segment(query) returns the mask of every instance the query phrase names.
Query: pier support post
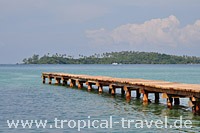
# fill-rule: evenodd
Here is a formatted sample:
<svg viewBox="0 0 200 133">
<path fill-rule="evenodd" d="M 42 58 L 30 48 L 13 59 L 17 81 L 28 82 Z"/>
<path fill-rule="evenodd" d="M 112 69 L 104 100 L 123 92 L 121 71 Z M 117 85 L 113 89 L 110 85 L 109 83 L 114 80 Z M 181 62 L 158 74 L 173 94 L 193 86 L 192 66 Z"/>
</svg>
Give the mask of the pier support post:
<svg viewBox="0 0 200 133">
<path fill-rule="evenodd" d="M 60 80 L 62 79 L 59 78 L 55 78 L 56 82 L 55 84 L 60 84 Z"/>
<path fill-rule="evenodd" d="M 195 115 L 198 114 L 196 115 L 200 115 L 200 99 L 199 98 L 191 97 L 190 100 L 192 102 L 193 106 L 192 105 L 192 110 Z"/>
<path fill-rule="evenodd" d="M 92 84 L 90 82 L 86 82 L 86 84 L 88 87 L 88 91 L 91 91 L 92 89 Z"/>
<path fill-rule="evenodd" d="M 90 84 L 88 84 L 88 91 L 91 91 L 92 89 L 92 85 Z"/>
<path fill-rule="evenodd" d="M 76 82 L 78 86 L 78 90 L 79 89 L 83 88 L 83 82 L 82 82 L 78 80 Z"/>
<path fill-rule="evenodd" d="M 126 99 L 129 100 L 131 99 L 131 92 L 130 88 L 129 88 L 126 86 L 123 87 L 123 88 L 126 93 Z"/>
<path fill-rule="evenodd" d="M 46 80 L 45 76 L 42 76 L 43 82 L 44 85 Z"/>
<path fill-rule="evenodd" d="M 79 89 L 83 88 L 83 84 L 82 83 L 78 83 L 78 89 Z"/>
<path fill-rule="evenodd" d="M 171 109 L 172 109 L 173 98 L 169 97 L 167 99 L 167 107 Z"/>
<path fill-rule="evenodd" d="M 121 95 L 124 96 L 125 92 L 123 86 L 121 89 Z"/>
<path fill-rule="evenodd" d="M 70 80 L 70 87 L 74 87 L 76 83 L 75 84 L 75 80 L 71 79 Z"/>
<path fill-rule="evenodd" d="M 115 95 L 116 91 L 116 88 L 114 87 L 112 87 L 111 92 L 112 95 Z"/>
<path fill-rule="evenodd" d="M 194 114 L 196 114 L 200 115 L 200 102 L 199 101 L 197 102 L 198 101 L 194 102 L 193 110 Z"/>
<path fill-rule="evenodd" d="M 126 92 L 126 99 L 129 100 L 131 99 L 131 90 L 129 88 Z"/>
<path fill-rule="evenodd" d="M 174 98 L 174 105 L 180 105 L 180 99 L 178 98 Z"/>
<path fill-rule="evenodd" d="M 145 91 L 145 93 L 143 93 L 143 102 L 148 103 L 148 92 Z"/>
<path fill-rule="evenodd" d="M 98 88 L 99 93 L 102 93 L 103 91 L 103 85 L 101 83 L 97 82 L 96 81 L 96 85 Z"/>
<path fill-rule="evenodd" d="M 109 94 L 111 94 L 112 89 L 110 87 L 109 90 Z"/>
<path fill-rule="evenodd" d="M 167 103 L 167 107 L 171 109 L 172 109 L 172 105 L 173 101 L 172 95 L 170 95 L 166 93 L 162 93 L 162 98 L 166 98 L 167 100 L 166 99 Z"/>
<path fill-rule="evenodd" d="M 52 84 L 52 77 L 48 77 L 49 83 L 50 84 Z"/>
<path fill-rule="evenodd" d="M 63 79 L 62 80 L 62 84 L 63 86 L 67 85 L 67 80 Z"/>
<path fill-rule="evenodd" d="M 103 91 L 103 86 L 100 84 L 98 87 L 99 94 L 100 93 L 104 92 Z"/>
<path fill-rule="evenodd" d="M 140 99 L 141 94 L 140 93 L 138 88 L 136 91 L 136 98 L 139 99 Z"/>
<path fill-rule="evenodd" d="M 143 95 L 143 104 L 148 104 L 148 91 L 147 91 L 143 89 L 140 90 L 140 91 Z"/>
<path fill-rule="evenodd" d="M 159 93 L 157 92 L 154 93 L 155 97 L 155 103 L 159 103 L 159 98 L 160 100 Z"/>
<path fill-rule="evenodd" d="M 115 88 L 116 90 L 115 85 L 114 87 L 111 83 L 109 86 L 109 93 L 113 95 L 115 95 Z"/>
</svg>

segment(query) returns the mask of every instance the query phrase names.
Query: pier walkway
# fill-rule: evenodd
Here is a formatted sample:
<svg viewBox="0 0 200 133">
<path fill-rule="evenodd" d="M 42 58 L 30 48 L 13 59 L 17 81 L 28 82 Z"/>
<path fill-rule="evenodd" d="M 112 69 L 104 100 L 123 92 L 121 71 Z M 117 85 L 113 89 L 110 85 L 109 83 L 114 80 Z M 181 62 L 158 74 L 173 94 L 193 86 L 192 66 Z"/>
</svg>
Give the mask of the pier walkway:
<svg viewBox="0 0 200 133">
<path fill-rule="evenodd" d="M 61 73 L 47 72 L 43 72 L 42 75 L 43 83 L 45 83 L 47 78 L 48 79 L 48 83 L 51 84 L 53 79 L 55 80 L 55 84 L 69 85 L 71 87 L 77 86 L 79 89 L 83 88 L 83 85 L 87 86 L 88 91 L 92 90 L 92 86 L 94 85 L 98 87 L 99 94 L 103 92 L 103 88 L 104 86 L 108 86 L 109 88 L 109 92 L 111 95 L 115 95 L 116 89 L 121 89 L 121 93 L 122 95 L 126 95 L 126 99 L 130 99 L 131 97 L 131 91 L 136 91 L 136 98 L 140 98 L 142 93 L 143 104 L 147 104 L 149 102 L 148 95 L 148 94 L 153 93 L 155 97 L 155 102 L 157 103 L 159 102 L 160 94 L 162 94 L 162 98 L 166 98 L 168 108 L 172 108 L 173 104 L 175 105 L 179 105 L 180 103 L 180 98 L 189 98 L 189 104 L 192 108 L 193 112 L 196 114 L 200 114 L 200 85 L 198 84 L 189 84 L 174 82 L 169 82 L 157 80 L 134 79 L 130 78 L 117 78 L 105 76 L 99 76 L 81 75 L 75 74 Z"/>
</svg>

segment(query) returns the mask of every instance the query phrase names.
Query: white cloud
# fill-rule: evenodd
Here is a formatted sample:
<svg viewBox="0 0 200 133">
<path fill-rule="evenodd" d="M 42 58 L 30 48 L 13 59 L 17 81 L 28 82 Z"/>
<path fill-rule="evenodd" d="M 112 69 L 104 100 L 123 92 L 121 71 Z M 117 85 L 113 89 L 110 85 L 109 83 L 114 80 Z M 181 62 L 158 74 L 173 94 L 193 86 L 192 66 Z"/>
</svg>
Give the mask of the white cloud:
<svg viewBox="0 0 200 133">
<path fill-rule="evenodd" d="M 178 45 L 187 45 L 196 44 L 200 43 L 200 20 L 197 20 L 194 24 L 185 26 L 185 27 L 180 28 L 180 24 L 179 20 L 174 16 L 172 15 L 168 17 L 163 19 L 153 19 L 145 22 L 141 24 L 128 24 L 122 25 L 110 31 L 106 30 L 107 29 L 94 30 L 90 30 L 86 31 L 86 36 L 90 39 L 96 43 L 115 44 L 120 44 L 127 43 L 134 46 L 139 45 L 143 45 L 162 46 L 175 47 Z"/>
<path fill-rule="evenodd" d="M 180 36 L 177 36 L 180 38 L 178 38 L 181 43 L 190 44 L 197 44 L 199 43 L 200 45 L 200 20 L 198 20 L 192 25 L 188 25 L 185 27 L 181 29 L 180 30 Z"/>
</svg>

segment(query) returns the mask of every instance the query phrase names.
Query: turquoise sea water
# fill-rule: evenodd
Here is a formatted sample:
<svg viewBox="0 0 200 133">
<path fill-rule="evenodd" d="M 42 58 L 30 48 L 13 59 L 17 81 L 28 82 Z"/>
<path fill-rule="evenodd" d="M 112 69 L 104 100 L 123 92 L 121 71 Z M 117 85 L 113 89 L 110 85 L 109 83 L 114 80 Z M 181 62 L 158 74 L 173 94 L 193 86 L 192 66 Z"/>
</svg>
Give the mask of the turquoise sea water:
<svg viewBox="0 0 200 133">
<path fill-rule="evenodd" d="M 20 132 L 24 133 L 43 132 L 50 132 L 54 133 L 58 132 L 77 132 L 77 127 L 71 128 L 67 127 L 67 123 L 63 128 L 48 127 L 44 129 L 33 126 L 33 128 L 24 128 L 20 127 L 16 128 L 9 128 L 6 120 L 48 120 L 48 124 L 54 125 L 54 119 L 56 118 L 60 120 L 72 120 L 76 121 L 81 120 L 109 120 L 110 116 L 112 116 L 113 121 L 119 121 L 123 118 L 130 120 L 148 120 L 148 121 L 161 119 L 162 121 L 166 116 L 168 119 L 168 125 L 170 125 L 182 116 L 183 120 L 190 120 L 192 123 L 192 128 L 188 129 L 184 128 L 157 128 L 153 126 L 150 128 L 146 127 L 138 129 L 132 124 L 130 128 L 123 128 L 121 124 L 113 124 L 113 128 L 87 128 L 81 129 L 81 132 L 138 132 L 142 133 L 149 132 L 200 132 L 200 117 L 192 114 L 191 108 L 187 106 L 188 98 L 181 99 L 181 105 L 171 110 L 167 108 L 165 99 L 161 99 L 159 104 L 155 104 L 153 101 L 153 95 L 149 97 L 153 102 L 148 105 L 143 105 L 142 101 L 134 98 L 135 94 L 133 92 L 131 101 L 126 101 L 126 99 L 119 94 L 114 97 L 108 94 L 108 88 L 104 88 L 104 94 L 99 94 L 95 91 L 89 92 L 85 89 L 79 90 L 75 88 L 70 88 L 66 86 L 61 86 L 42 84 L 41 75 L 42 72 L 63 72 L 77 74 L 100 75 L 129 78 L 138 78 L 162 80 L 168 81 L 189 83 L 200 84 L 200 65 L 120 65 L 116 66 L 110 65 L 0 65 L 0 132 Z M 118 90 L 117 93 L 121 93 Z"/>
</svg>

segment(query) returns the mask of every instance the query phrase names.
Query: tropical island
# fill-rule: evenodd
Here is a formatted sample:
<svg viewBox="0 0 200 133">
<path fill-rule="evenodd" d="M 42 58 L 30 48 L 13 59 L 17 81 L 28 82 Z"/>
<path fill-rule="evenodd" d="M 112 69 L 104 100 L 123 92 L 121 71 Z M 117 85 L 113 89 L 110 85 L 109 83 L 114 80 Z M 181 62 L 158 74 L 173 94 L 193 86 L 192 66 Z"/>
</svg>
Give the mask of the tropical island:
<svg viewBox="0 0 200 133">
<path fill-rule="evenodd" d="M 147 52 L 127 51 L 122 51 L 120 52 L 113 52 L 100 54 L 96 54 L 89 56 L 79 55 L 79 57 L 75 58 L 72 56 L 64 54 L 58 54 L 58 53 L 50 55 L 49 53 L 44 55 L 40 57 L 39 55 L 35 54 L 31 57 L 23 59 L 23 64 L 110 64 L 114 63 L 121 64 L 200 64 L 200 57 L 183 55 L 183 56 L 172 55 L 164 54 L 153 52 Z"/>
</svg>

